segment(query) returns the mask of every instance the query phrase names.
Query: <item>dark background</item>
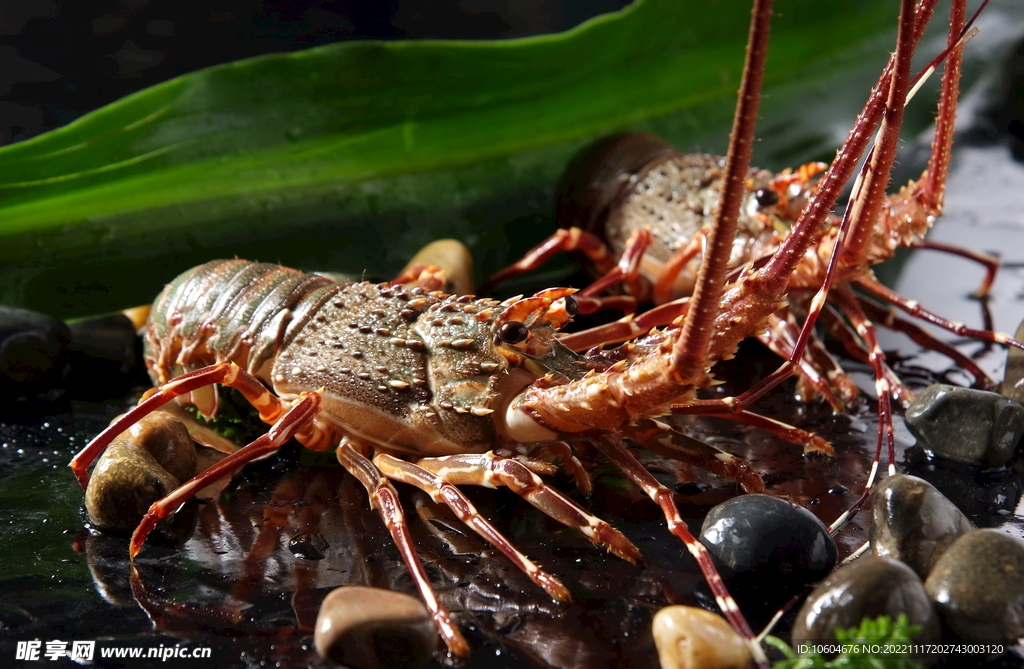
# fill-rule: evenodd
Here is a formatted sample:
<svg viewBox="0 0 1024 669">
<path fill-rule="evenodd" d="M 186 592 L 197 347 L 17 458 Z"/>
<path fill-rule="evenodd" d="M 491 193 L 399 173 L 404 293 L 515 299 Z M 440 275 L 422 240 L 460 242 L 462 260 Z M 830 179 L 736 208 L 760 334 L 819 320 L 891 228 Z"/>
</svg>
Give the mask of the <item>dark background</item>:
<svg viewBox="0 0 1024 669">
<path fill-rule="evenodd" d="M 0 145 L 20 141 L 62 125 L 130 93 L 200 68 L 267 53 L 295 51 L 342 40 L 436 38 L 509 38 L 565 30 L 597 14 L 617 10 L 629 3 L 624 0 L 365 0 L 219 0 L 197 3 L 163 0 L 0 0 Z"/>
</svg>

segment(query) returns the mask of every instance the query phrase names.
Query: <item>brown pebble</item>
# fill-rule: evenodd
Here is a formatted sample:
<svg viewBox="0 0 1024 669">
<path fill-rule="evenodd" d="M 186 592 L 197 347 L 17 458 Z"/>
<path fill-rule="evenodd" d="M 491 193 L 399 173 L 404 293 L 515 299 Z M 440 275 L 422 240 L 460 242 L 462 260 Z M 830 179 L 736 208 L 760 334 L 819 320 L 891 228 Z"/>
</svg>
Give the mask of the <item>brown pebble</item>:
<svg viewBox="0 0 1024 669">
<path fill-rule="evenodd" d="M 86 493 L 86 508 L 92 523 L 98 527 L 110 530 L 133 530 L 152 504 L 195 475 L 197 464 L 196 448 L 184 424 L 171 414 L 158 410 L 144 417 L 111 443 L 96 463 Z"/>
<path fill-rule="evenodd" d="M 653 622 L 653 635 L 658 652 L 661 669 L 745 669 L 750 661 L 749 645 L 729 626 L 727 621 L 718 615 L 702 609 L 684 606 L 671 606 L 661 609 L 655 616 Z"/>
<path fill-rule="evenodd" d="M 109 530 L 133 530 L 153 503 L 165 496 L 179 485 L 179 480 L 166 471 L 151 455 L 129 439 L 121 437 L 110 444 L 97 464 L 90 479 L 86 492 L 86 508 L 91 522 L 98 527 Z"/>
<path fill-rule="evenodd" d="M 187 481 L 196 474 L 196 452 L 195 445 L 184 423 L 176 417 L 164 411 L 155 411 L 145 417 L 127 430 L 133 440 L 148 452 L 160 465 L 181 482 Z"/>
<path fill-rule="evenodd" d="M 417 599 L 405 594 L 387 590 L 358 586 L 339 587 L 329 593 L 321 605 L 315 628 L 314 642 L 319 655 L 354 669 L 401 669 L 421 666 L 432 657 L 437 647 L 439 638 L 426 607 Z"/>
</svg>

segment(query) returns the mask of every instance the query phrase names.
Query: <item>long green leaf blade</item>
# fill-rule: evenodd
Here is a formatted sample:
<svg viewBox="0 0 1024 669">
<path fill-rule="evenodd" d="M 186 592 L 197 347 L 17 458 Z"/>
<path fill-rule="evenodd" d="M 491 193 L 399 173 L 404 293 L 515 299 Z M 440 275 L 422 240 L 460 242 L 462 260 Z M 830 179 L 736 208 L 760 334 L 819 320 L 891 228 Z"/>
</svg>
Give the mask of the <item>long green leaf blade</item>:
<svg viewBox="0 0 1024 669">
<path fill-rule="evenodd" d="M 742 56 L 749 8 L 747 0 L 725 0 L 686 8 L 667 0 L 649 0 L 560 34 L 497 42 L 447 41 L 342 43 L 291 54 L 264 56 L 192 73 L 122 99 L 63 128 L 0 151 L 0 301 L 69 316 L 149 301 L 163 283 L 190 265 L 216 257 L 236 255 L 318 269 L 389 274 L 420 245 L 439 236 L 461 237 L 491 269 L 549 233 L 551 197 L 560 172 L 571 153 L 589 138 L 624 129 L 654 130 L 683 147 L 713 150 L 723 147 Z M 780 90 L 801 90 L 841 73 L 878 71 L 896 11 L 881 1 L 849 8 L 781 2 L 773 31 L 768 82 Z M 773 109 L 770 101 L 764 124 L 785 127 L 807 109 Z M 800 138 L 819 150 L 830 133 Z"/>
</svg>

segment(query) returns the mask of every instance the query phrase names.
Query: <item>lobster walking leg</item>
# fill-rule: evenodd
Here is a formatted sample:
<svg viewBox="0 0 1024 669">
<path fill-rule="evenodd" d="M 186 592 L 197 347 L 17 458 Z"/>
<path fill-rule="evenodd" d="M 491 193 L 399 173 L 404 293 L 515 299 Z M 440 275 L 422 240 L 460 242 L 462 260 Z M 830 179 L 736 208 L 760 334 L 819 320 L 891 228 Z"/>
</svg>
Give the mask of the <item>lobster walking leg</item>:
<svg viewBox="0 0 1024 669">
<path fill-rule="evenodd" d="M 373 459 L 373 463 L 389 478 L 416 486 L 430 495 L 434 502 L 446 504 L 461 521 L 503 553 L 522 571 L 556 600 L 567 602 L 572 600 L 569 591 L 559 580 L 536 565 L 485 519 L 458 488 L 429 471 L 412 463 L 381 453 Z"/>
<path fill-rule="evenodd" d="M 197 492 L 211 483 L 249 463 L 274 451 L 310 424 L 320 408 L 322 399 L 318 392 L 302 393 L 292 405 L 271 427 L 269 431 L 251 443 L 220 461 L 177 488 L 165 497 L 154 503 L 142 519 L 132 536 L 129 546 L 129 555 L 132 560 L 139 552 L 147 536 L 159 521 L 172 513 Z"/>
<path fill-rule="evenodd" d="M 916 343 L 926 349 L 935 351 L 944 355 L 952 360 L 960 367 L 972 375 L 975 379 L 974 386 L 986 390 L 995 390 L 998 386 L 980 366 L 971 358 L 947 343 L 936 338 L 922 328 L 911 322 L 898 318 L 892 309 L 886 309 L 863 297 L 858 296 L 858 303 L 867 316 L 874 322 L 878 323 L 891 330 L 903 333 Z"/>
<path fill-rule="evenodd" d="M 607 457 L 661 508 L 668 524 L 668 529 L 683 542 L 700 567 L 720 609 L 730 623 L 748 642 L 756 662 L 766 664 L 767 660 L 759 644 L 753 640 L 753 635 L 737 604 L 730 594 L 714 566 L 710 555 L 702 544 L 693 537 L 681 517 L 671 492 L 643 467 L 619 438 L 603 435 L 595 441 L 597 448 Z"/>
<path fill-rule="evenodd" d="M 585 496 L 589 496 L 592 491 L 592 482 L 589 474 L 568 444 L 560 441 L 546 444 L 537 449 L 542 453 L 547 453 L 561 462 L 563 468 L 571 475 L 578 490 Z"/>
<path fill-rule="evenodd" d="M 119 434 L 145 416 L 173 399 L 187 394 L 197 389 L 217 383 L 236 388 L 259 412 L 261 420 L 269 424 L 274 423 L 283 413 L 286 405 L 282 400 L 269 391 L 253 376 L 233 363 L 217 363 L 183 375 L 149 391 L 138 405 L 113 422 L 74 457 L 69 465 L 84 490 L 89 482 L 88 468 L 104 450 Z M 301 443 L 314 450 L 324 450 L 330 447 L 333 432 L 329 426 L 311 421 L 301 426 L 296 436 Z"/>
<path fill-rule="evenodd" d="M 1004 333 L 995 332 L 972 328 L 962 323 L 955 322 L 938 315 L 926 309 L 916 302 L 903 297 L 872 278 L 857 280 L 856 285 L 882 301 L 892 304 L 910 315 L 938 326 L 960 336 L 967 336 L 1024 349 L 1024 344 Z"/>
<path fill-rule="evenodd" d="M 980 264 L 985 270 L 985 275 L 980 286 L 972 296 L 979 299 L 988 295 L 993 284 L 1001 264 L 999 257 L 987 253 L 983 253 L 949 244 L 939 241 L 926 238 L 913 244 L 915 248 L 929 249 L 959 256 Z"/>
<path fill-rule="evenodd" d="M 743 410 L 722 414 L 703 414 L 712 417 L 723 418 L 755 427 L 780 437 L 792 443 L 804 445 L 804 454 L 814 453 L 831 457 L 835 457 L 835 452 L 830 443 L 826 440 L 816 435 L 774 419 L 747 411 Z M 680 408 L 679 413 L 686 413 L 685 405 Z"/>
<path fill-rule="evenodd" d="M 580 291 L 580 296 L 587 297 L 599 295 L 610 287 L 622 283 L 631 287 L 631 292 L 635 297 L 640 292 L 636 281 L 639 275 L 642 261 L 647 250 L 652 244 L 654 240 L 653 235 L 649 229 L 643 229 L 634 232 L 628 241 L 624 252 L 615 267 L 586 288 Z"/>
<path fill-rule="evenodd" d="M 655 307 L 637 316 L 630 314 L 616 321 L 577 332 L 561 336 L 559 340 L 562 344 L 575 351 L 581 351 L 607 344 L 622 342 L 641 335 L 656 327 L 669 324 L 688 310 L 689 297 L 678 300 Z"/>
<path fill-rule="evenodd" d="M 397 492 L 380 470 L 359 450 L 351 439 L 344 437 L 336 452 L 339 462 L 364 485 L 370 497 L 372 507 L 377 509 L 397 546 L 423 600 L 440 634 L 451 652 L 464 657 L 469 655 L 470 648 L 458 627 L 454 623 L 448 610 L 437 598 L 413 544 Z"/>
<path fill-rule="evenodd" d="M 874 326 L 861 309 L 848 285 L 844 284 L 837 287 L 837 296 L 842 310 L 848 317 L 859 335 L 868 345 L 869 361 L 875 373 L 875 388 L 878 400 L 879 423 L 881 427 L 872 468 L 865 488 L 870 488 L 876 475 L 883 438 L 888 448 L 889 469 L 888 475 L 895 475 L 894 433 L 892 423 L 892 410 L 890 401 L 891 389 L 884 372 L 885 357 L 878 343 Z"/>
<path fill-rule="evenodd" d="M 847 352 L 852 358 L 870 366 L 869 354 L 863 342 L 859 339 L 851 327 L 843 318 L 834 305 L 828 305 L 827 309 L 823 310 L 821 314 L 828 325 L 829 332 L 841 342 Z M 894 398 L 906 406 L 913 401 L 914 395 L 886 362 L 883 368 Z M 860 301 L 862 309 L 866 305 Z M 880 323 L 880 318 L 875 320 Z M 867 309 L 865 313 L 871 313 Z"/>
<path fill-rule="evenodd" d="M 623 427 L 623 433 L 646 449 L 660 456 L 692 464 L 722 477 L 735 479 L 742 489 L 748 493 L 766 493 L 767 489 L 761 476 L 743 459 L 692 438 L 659 421 L 645 419 L 636 421 L 636 425 Z"/>
<path fill-rule="evenodd" d="M 590 514 L 569 498 L 547 484 L 536 474 L 516 459 L 503 457 L 491 452 L 479 455 L 462 455 L 420 459 L 417 464 L 422 468 L 435 474 L 441 479 L 455 485 L 483 485 L 489 487 L 505 486 L 522 497 L 536 508 L 558 521 L 581 532 L 590 542 L 604 547 L 614 554 L 632 563 L 642 563 L 642 557 L 638 549 L 620 532 L 605 521 Z"/>
<path fill-rule="evenodd" d="M 522 259 L 491 276 L 479 289 L 481 294 L 488 294 L 494 286 L 506 280 L 538 268 L 551 258 L 559 253 L 577 251 L 581 251 L 602 274 L 610 272 L 615 268 L 616 263 L 604 242 L 598 237 L 577 227 L 573 227 L 566 229 L 560 229 L 525 254 Z"/>
<path fill-rule="evenodd" d="M 826 349 L 819 339 L 813 338 L 808 343 L 805 356 L 799 363 L 801 375 L 799 380 L 798 391 L 805 398 L 811 397 L 816 392 L 826 399 L 835 411 L 841 412 L 854 405 L 859 393 L 856 385 Z M 799 334 L 799 329 L 791 312 L 788 309 L 770 316 L 768 330 L 757 337 L 760 341 L 785 359 L 789 358 Z"/>
</svg>

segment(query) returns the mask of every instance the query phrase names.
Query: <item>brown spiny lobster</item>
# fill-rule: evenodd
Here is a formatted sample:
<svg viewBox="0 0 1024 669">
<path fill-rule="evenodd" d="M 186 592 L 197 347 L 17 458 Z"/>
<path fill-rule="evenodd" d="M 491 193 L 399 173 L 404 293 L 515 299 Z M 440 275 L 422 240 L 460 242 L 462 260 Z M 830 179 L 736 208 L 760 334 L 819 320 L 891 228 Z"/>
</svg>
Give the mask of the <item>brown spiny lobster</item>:
<svg viewBox="0 0 1024 669">
<path fill-rule="evenodd" d="M 875 213 L 865 214 L 862 203 L 883 196 L 885 178 L 871 181 L 875 193 L 852 199 L 845 224 L 841 216 L 827 215 L 789 279 L 786 307 L 773 315 L 758 338 L 784 358 L 788 370 L 800 374 L 800 397 L 824 396 L 837 412 L 849 408 L 859 394 L 856 386 L 817 340 L 811 326 L 821 312 L 852 355 L 873 366 L 879 403 L 880 441 L 887 444 L 892 471 L 893 433 L 889 396 L 909 402 L 913 396 L 887 364 L 876 340 L 875 321 L 902 332 L 924 346 L 945 354 L 974 376 L 977 385 L 990 390 L 996 386 L 972 359 L 913 323 L 897 317 L 877 303 L 887 304 L 955 333 L 1014 346 L 1022 345 L 1005 334 L 976 329 L 943 318 L 886 287 L 875 278 L 871 267 L 892 257 L 899 247 L 929 248 L 966 257 L 987 268 L 978 296 L 987 294 L 1000 264 L 996 257 L 924 239 L 934 220 L 941 215 L 953 136 L 963 43 L 971 24 L 987 3 L 982 3 L 969 23 L 964 7 L 953 11 L 947 49 L 928 66 L 945 63 L 931 157 L 922 176 L 883 200 Z M 725 158 L 680 152 L 654 136 L 635 134 L 611 137 L 582 151 L 565 172 L 556 208 L 556 219 L 566 226 L 536 246 L 524 258 L 490 278 L 485 287 L 537 267 L 562 250 L 582 252 L 598 279 L 576 296 L 592 310 L 603 302 L 629 309 L 633 298 L 659 305 L 644 314 L 562 337 L 562 342 L 575 350 L 622 340 L 668 322 L 685 313 L 712 227 L 710 220 L 726 175 Z M 728 265 L 732 276 L 769 263 L 791 231 L 795 221 L 808 216 L 815 190 L 833 188 L 837 171 L 831 170 L 820 183 L 815 177 L 826 165 L 812 163 L 776 174 L 752 168 L 745 174 L 746 189 Z M 859 121 L 843 150 L 861 152 L 873 127 Z M 632 298 L 596 298 L 608 286 L 624 282 Z M 831 285 L 828 302 L 834 314 L 808 298 L 824 285 Z M 874 100 L 888 94 L 890 63 L 871 96 Z M 924 28 L 930 8 L 921 6 L 914 19 L 917 36 Z M 878 150 L 872 170 L 888 170 Z M 745 407 L 760 395 L 747 392 L 740 403 Z M 801 330 L 793 315 L 802 313 L 808 316 Z M 792 439 L 776 425 L 758 425 Z M 877 455 L 868 487 L 879 464 Z M 852 165 L 842 179 L 852 176 Z M 866 299 L 856 289 L 878 301 Z"/>
</svg>

